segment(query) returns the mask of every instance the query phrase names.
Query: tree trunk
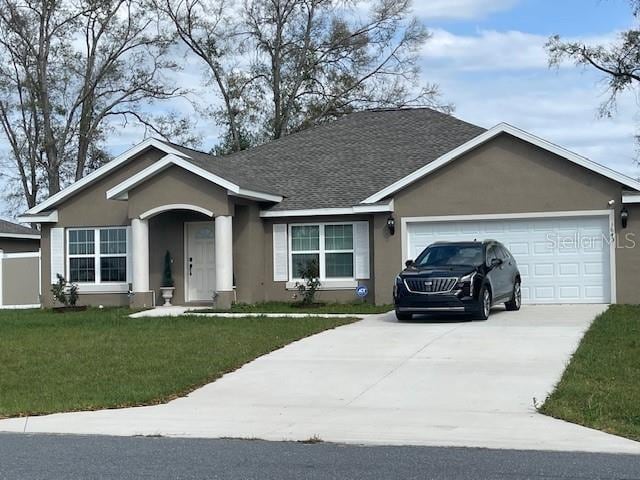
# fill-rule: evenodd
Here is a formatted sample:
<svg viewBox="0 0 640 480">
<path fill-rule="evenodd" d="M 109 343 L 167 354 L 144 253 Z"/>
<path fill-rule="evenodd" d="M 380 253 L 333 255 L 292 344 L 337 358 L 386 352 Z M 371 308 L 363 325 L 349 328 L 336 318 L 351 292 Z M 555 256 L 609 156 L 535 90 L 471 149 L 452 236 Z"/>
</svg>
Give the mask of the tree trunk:
<svg viewBox="0 0 640 480">
<path fill-rule="evenodd" d="M 86 166 L 90 143 L 91 143 L 91 128 L 92 130 L 91 119 L 93 108 L 89 101 L 84 101 L 82 105 L 81 114 L 78 131 L 78 150 L 76 160 L 75 180 L 78 181 L 84 176 L 84 171 Z"/>
<path fill-rule="evenodd" d="M 48 192 L 50 196 L 55 194 L 60 191 L 60 176 L 59 165 L 50 165 L 47 170 Z"/>
</svg>

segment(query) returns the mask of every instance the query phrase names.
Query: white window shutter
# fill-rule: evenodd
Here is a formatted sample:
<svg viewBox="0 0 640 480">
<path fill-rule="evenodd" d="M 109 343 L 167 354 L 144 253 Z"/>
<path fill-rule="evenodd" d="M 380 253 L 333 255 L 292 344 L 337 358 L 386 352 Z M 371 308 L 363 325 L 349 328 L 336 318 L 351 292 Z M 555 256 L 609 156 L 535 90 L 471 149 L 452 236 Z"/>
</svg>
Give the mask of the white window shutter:
<svg viewBox="0 0 640 480">
<path fill-rule="evenodd" d="M 51 228 L 50 233 L 50 270 L 51 282 L 52 284 L 57 283 L 57 273 L 64 277 L 65 273 L 65 256 L 64 252 L 65 248 L 64 241 L 64 228 Z"/>
<path fill-rule="evenodd" d="M 127 245 L 126 247 L 127 251 L 126 252 L 127 256 L 126 257 L 126 282 L 131 284 L 133 280 L 133 275 L 132 254 L 133 250 L 132 241 L 132 227 L 127 225 L 126 230 Z"/>
<path fill-rule="evenodd" d="M 287 224 L 273 224 L 273 281 L 288 281 L 288 249 L 287 228 Z"/>
<path fill-rule="evenodd" d="M 365 221 L 366 222 L 354 222 L 354 245 L 355 267 L 355 279 L 370 279 L 370 268 L 369 239 L 369 223 Z"/>
</svg>

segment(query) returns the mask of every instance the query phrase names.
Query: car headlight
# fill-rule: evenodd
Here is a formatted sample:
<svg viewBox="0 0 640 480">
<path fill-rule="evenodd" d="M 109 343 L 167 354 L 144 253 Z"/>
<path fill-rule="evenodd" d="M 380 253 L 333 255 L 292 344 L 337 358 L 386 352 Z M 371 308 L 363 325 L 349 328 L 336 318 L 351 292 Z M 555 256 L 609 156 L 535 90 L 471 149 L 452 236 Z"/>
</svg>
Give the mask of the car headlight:
<svg viewBox="0 0 640 480">
<path fill-rule="evenodd" d="M 458 289 L 462 289 L 465 285 L 469 284 L 470 286 L 473 285 L 473 281 L 476 274 L 476 272 L 472 272 L 460 278 L 459 279 L 456 286 Z"/>
<path fill-rule="evenodd" d="M 395 280 L 395 284 L 398 285 L 402 285 L 403 281 L 401 276 L 399 275 L 397 276 L 396 276 Z"/>
<path fill-rule="evenodd" d="M 462 277 L 457 281 L 460 283 L 464 283 L 471 282 L 476 272 L 473 272 L 469 274 Z"/>
</svg>

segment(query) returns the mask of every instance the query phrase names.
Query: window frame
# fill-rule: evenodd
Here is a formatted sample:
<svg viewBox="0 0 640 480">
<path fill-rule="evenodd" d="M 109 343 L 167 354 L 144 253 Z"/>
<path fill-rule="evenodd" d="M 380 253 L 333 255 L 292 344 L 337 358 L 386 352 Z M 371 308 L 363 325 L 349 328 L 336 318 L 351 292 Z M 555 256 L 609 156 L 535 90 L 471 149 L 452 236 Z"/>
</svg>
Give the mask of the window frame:
<svg viewBox="0 0 640 480">
<path fill-rule="evenodd" d="M 356 267 L 356 250 L 355 246 L 356 242 L 355 235 L 356 231 L 354 222 L 310 222 L 306 223 L 292 223 L 288 224 L 288 264 L 289 282 L 299 282 L 303 280 L 293 274 L 293 254 L 318 254 L 319 258 L 319 279 L 321 283 L 326 283 L 348 281 L 355 281 Z M 327 250 L 325 243 L 325 226 L 335 226 L 337 225 L 348 225 L 352 227 L 352 249 Z M 315 226 L 319 227 L 319 250 L 309 250 L 293 251 L 292 246 L 292 233 L 293 227 L 304 227 L 306 226 Z M 350 277 L 326 277 L 326 253 L 348 253 L 352 254 L 352 267 L 353 275 Z"/>
<path fill-rule="evenodd" d="M 79 227 L 66 228 L 65 237 L 65 260 L 67 276 L 67 280 L 71 282 L 71 273 L 70 262 L 71 258 L 94 258 L 94 282 L 72 282 L 79 286 L 80 291 L 92 287 L 100 287 L 107 290 L 114 289 L 120 291 L 126 291 L 131 280 L 131 259 L 130 228 L 126 225 L 119 225 L 121 226 Z M 100 232 L 103 230 L 125 230 L 125 236 L 126 254 L 101 254 L 101 241 Z M 101 278 L 101 258 L 125 258 L 126 277 L 124 281 L 107 281 L 103 282 Z M 94 254 L 70 254 L 70 233 L 73 231 L 86 231 L 84 230 L 94 231 Z"/>
</svg>

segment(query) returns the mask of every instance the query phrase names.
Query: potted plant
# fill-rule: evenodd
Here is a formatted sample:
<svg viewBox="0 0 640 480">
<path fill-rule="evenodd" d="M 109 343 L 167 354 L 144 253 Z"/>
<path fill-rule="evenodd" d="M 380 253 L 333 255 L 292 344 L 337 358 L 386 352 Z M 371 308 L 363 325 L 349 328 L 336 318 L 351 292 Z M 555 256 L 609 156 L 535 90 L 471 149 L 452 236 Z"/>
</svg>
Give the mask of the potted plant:
<svg viewBox="0 0 640 480">
<path fill-rule="evenodd" d="M 171 306 L 171 301 L 175 289 L 174 285 L 174 281 L 172 275 L 171 265 L 172 261 L 171 256 L 169 251 L 167 251 L 164 258 L 164 267 L 162 280 L 161 287 L 161 293 L 164 300 L 165 301 L 164 306 Z"/>
</svg>

